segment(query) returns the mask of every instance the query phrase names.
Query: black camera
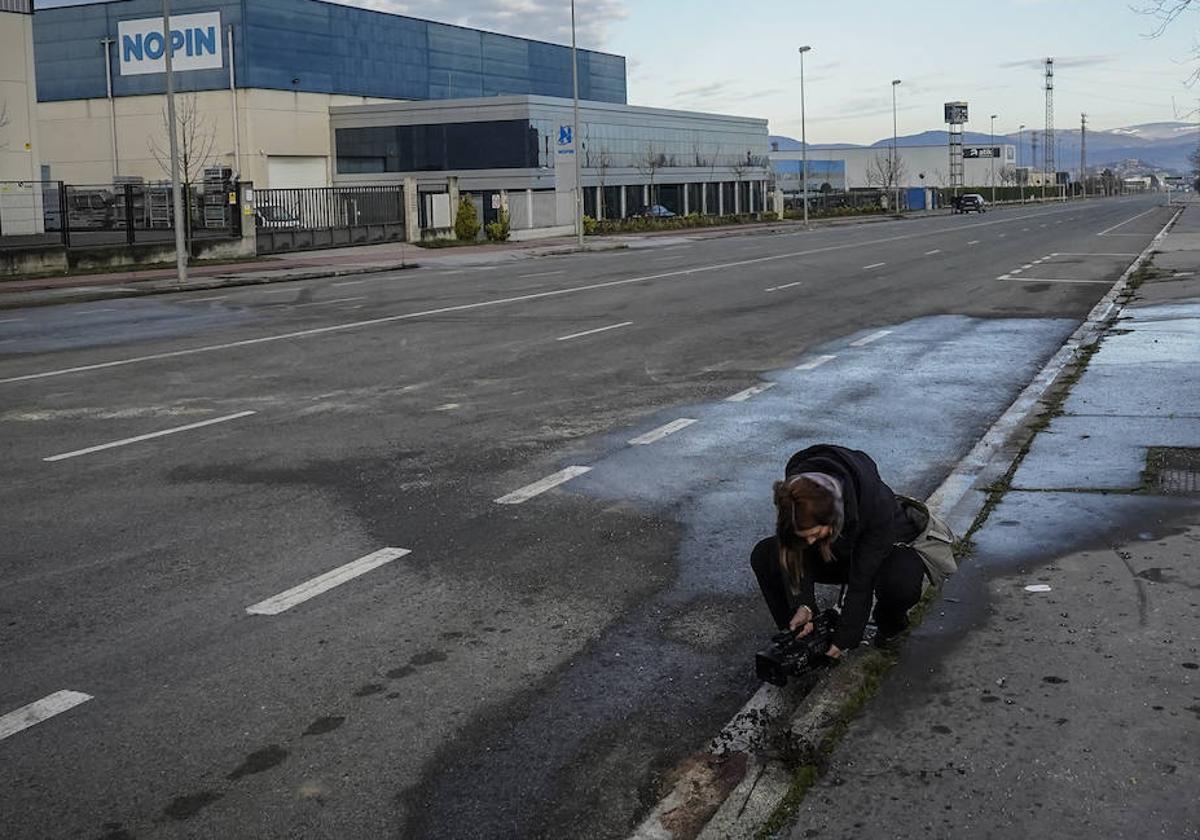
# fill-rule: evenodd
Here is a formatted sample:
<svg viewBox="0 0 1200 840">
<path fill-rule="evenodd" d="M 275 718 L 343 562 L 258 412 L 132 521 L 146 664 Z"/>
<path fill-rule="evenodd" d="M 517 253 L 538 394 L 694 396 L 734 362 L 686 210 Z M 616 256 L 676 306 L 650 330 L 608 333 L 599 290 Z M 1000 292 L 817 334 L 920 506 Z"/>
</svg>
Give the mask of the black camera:
<svg viewBox="0 0 1200 840">
<path fill-rule="evenodd" d="M 837 610 L 830 608 L 815 617 L 813 632 L 799 639 L 792 630 L 786 630 L 773 636 L 769 646 L 756 654 L 755 661 L 756 674 L 760 680 L 780 686 L 786 685 L 788 678 L 802 675 L 821 667 L 836 664 L 835 660 L 826 655 L 832 641 L 839 617 Z"/>
</svg>

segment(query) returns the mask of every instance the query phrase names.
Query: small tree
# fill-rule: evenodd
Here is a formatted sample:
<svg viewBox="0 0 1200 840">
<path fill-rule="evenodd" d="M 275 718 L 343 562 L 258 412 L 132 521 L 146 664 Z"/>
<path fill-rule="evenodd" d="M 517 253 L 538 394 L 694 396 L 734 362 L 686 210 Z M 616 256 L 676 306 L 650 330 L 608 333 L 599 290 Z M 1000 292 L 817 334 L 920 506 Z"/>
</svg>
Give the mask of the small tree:
<svg viewBox="0 0 1200 840">
<path fill-rule="evenodd" d="M 906 174 L 906 168 L 898 153 L 894 155 L 890 151 L 886 153 L 880 152 L 868 163 L 866 174 L 868 186 L 877 186 L 886 191 L 891 190 L 899 184 Z"/>
<path fill-rule="evenodd" d="M 464 193 L 460 197 L 458 206 L 454 221 L 455 237 L 461 241 L 474 241 L 477 237 L 481 227 L 475 207 L 470 194 Z"/>
<path fill-rule="evenodd" d="M 488 240 L 494 242 L 503 242 L 508 240 L 510 236 L 510 217 L 507 209 L 501 207 L 496 221 L 486 224 L 485 233 Z"/>
<path fill-rule="evenodd" d="M 199 112 L 197 96 L 178 97 L 176 110 L 177 140 L 181 179 L 186 185 L 202 181 L 203 170 L 211 163 L 215 141 L 215 130 L 209 120 Z M 148 140 L 151 153 L 169 179 L 172 174 L 171 169 L 169 135 L 169 118 L 164 108 L 161 135 Z"/>
<path fill-rule="evenodd" d="M 635 160 L 635 167 L 640 174 L 648 179 L 649 189 L 649 204 L 657 204 L 655 188 L 655 177 L 657 171 L 667 165 L 667 159 L 665 154 L 655 150 L 652 144 L 648 144 L 645 154 Z"/>
</svg>

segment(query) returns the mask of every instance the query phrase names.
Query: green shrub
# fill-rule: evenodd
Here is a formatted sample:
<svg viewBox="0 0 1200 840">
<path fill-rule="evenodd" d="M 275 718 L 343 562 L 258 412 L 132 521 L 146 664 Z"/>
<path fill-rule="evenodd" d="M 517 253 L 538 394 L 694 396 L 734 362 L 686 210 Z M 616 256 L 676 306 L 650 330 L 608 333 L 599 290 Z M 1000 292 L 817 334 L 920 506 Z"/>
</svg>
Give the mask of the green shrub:
<svg viewBox="0 0 1200 840">
<path fill-rule="evenodd" d="M 600 224 L 596 219 L 587 215 L 584 215 L 582 220 L 585 235 L 592 235 L 598 232 Z"/>
<path fill-rule="evenodd" d="M 773 222 L 779 220 L 778 214 L 772 211 L 768 211 L 760 214 L 760 220 L 766 222 Z"/>
<path fill-rule="evenodd" d="M 503 242 L 508 240 L 510 236 L 510 217 L 507 209 L 502 208 L 499 212 L 497 221 L 489 223 L 486 227 L 485 233 L 488 240 L 494 242 Z"/>
<path fill-rule="evenodd" d="M 454 223 L 455 234 L 457 239 L 463 241 L 474 241 L 478 236 L 480 229 L 480 224 L 476 210 L 469 194 L 461 194 Z"/>
</svg>

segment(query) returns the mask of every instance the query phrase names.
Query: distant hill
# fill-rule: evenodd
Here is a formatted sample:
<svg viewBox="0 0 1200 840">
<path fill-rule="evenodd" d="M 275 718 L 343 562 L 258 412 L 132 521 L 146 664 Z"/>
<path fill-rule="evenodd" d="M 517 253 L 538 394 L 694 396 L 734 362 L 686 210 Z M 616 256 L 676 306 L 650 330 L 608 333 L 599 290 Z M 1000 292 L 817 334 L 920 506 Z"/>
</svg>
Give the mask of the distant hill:
<svg viewBox="0 0 1200 840">
<path fill-rule="evenodd" d="M 1114 165 L 1127 160 L 1138 160 L 1145 166 L 1184 171 L 1189 169 L 1188 155 L 1200 145 L 1200 127 L 1193 123 L 1161 122 L 1094 131 L 1089 130 L 1087 136 L 1088 167 Z M 1057 164 L 1060 169 L 1077 168 L 1079 159 L 1079 131 L 1077 127 L 1056 130 Z M 944 130 L 932 130 L 897 137 L 897 145 L 903 146 L 948 144 L 948 133 Z M 770 136 L 771 143 L 778 143 L 779 150 L 798 151 L 802 147 L 798 140 L 785 136 Z M 1031 130 L 1025 130 L 1021 139 L 1020 157 L 1023 165 L 1030 164 L 1031 148 Z M 969 145 L 987 145 L 991 139 L 987 133 L 968 131 L 964 133 L 964 142 Z M 1017 134 L 996 134 L 995 142 L 1014 144 L 1018 142 Z M 809 150 L 838 147 L 862 147 L 862 144 L 811 144 Z M 888 147 L 892 141 L 889 136 L 872 143 L 870 147 Z M 1042 158 L 1043 150 L 1039 142 L 1038 158 Z"/>
</svg>

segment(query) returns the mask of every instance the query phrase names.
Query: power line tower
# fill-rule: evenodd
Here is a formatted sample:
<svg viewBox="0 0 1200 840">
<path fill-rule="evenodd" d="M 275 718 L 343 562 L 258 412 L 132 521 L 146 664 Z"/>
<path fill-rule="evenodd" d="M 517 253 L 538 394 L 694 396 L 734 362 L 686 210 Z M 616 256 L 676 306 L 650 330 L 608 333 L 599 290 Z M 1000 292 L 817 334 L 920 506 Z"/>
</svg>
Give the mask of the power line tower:
<svg viewBox="0 0 1200 840">
<path fill-rule="evenodd" d="M 1081 113 L 1080 159 L 1079 177 L 1082 188 L 1082 194 L 1085 198 L 1087 194 L 1086 161 L 1086 140 L 1087 118 L 1086 113 Z"/>
<path fill-rule="evenodd" d="M 1043 141 L 1044 157 L 1044 162 L 1043 199 L 1045 196 L 1045 178 L 1051 176 L 1055 171 L 1054 116 L 1053 107 L 1054 73 L 1053 57 L 1045 59 L 1045 125 Z"/>
</svg>

